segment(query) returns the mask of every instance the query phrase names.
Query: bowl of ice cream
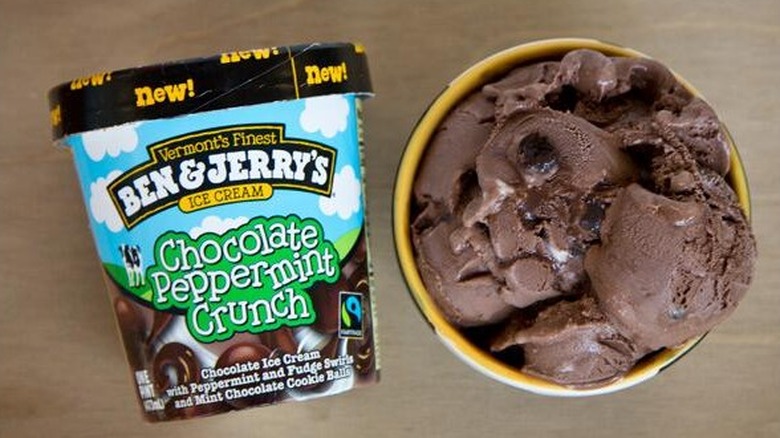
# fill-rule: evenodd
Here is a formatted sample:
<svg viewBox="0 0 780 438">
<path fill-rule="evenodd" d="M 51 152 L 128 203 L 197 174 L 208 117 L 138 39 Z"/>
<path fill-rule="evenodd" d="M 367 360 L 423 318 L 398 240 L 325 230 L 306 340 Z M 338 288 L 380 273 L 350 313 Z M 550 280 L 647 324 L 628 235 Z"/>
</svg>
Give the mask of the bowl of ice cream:
<svg viewBox="0 0 780 438">
<path fill-rule="evenodd" d="M 412 132 L 398 168 L 394 194 L 393 229 L 398 260 L 408 288 L 422 314 L 447 348 L 480 372 L 509 385 L 545 395 L 578 396 L 608 393 L 642 383 L 676 361 L 733 312 L 751 282 L 756 247 L 749 223 L 750 204 L 746 178 L 735 144 L 711 107 L 689 83 L 658 62 L 634 50 L 590 39 L 553 39 L 515 46 L 478 62 L 455 79 L 435 98 Z"/>
</svg>

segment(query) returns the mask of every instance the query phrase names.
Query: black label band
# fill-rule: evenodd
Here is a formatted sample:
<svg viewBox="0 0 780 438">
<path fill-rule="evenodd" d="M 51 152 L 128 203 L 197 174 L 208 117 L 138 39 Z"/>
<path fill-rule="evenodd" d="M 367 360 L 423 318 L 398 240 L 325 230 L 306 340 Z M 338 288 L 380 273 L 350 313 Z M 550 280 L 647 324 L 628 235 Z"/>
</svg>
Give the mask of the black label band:
<svg viewBox="0 0 780 438">
<path fill-rule="evenodd" d="M 217 56 L 96 74 L 64 83 L 52 89 L 49 94 L 51 123 L 54 138 L 135 121 L 171 117 L 179 115 L 260 103 L 332 94 L 355 93 L 371 93 L 372 89 L 365 54 L 361 46 L 341 43 L 335 44 L 317 44 L 277 47 L 225 53 Z"/>
</svg>

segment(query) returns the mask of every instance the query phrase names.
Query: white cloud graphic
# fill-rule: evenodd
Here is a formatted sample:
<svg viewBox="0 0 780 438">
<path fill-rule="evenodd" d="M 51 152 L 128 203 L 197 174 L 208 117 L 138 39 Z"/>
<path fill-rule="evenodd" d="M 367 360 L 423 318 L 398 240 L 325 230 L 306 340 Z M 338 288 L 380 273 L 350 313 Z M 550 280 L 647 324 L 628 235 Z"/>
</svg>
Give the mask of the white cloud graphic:
<svg viewBox="0 0 780 438">
<path fill-rule="evenodd" d="M 120 170 L 113 170 L 104 178 L 99 178 L 94 182 L 90 184 L 90 196 L 89 205 L 91 214 L 94 220 L 98 223 L 104 223 L 109 230 L 116 233 L 122 229 L 124 225 L 110 197 L 106 186 L 122 174 Z"/>
<path fill-rule="evenodd" d="M 234 218 L 227 218 L 223 219 L 217 216 L 208 216 L 203 219 L 200 226 L 193 227 L 189 232 L 191 238 L 195 239 L 208 232 L 212 232 L 222 236 L 226 231 L 237 228 L 249 221 L 249 219 L 242 216 Z"/>
<path fill-rule="evenodd" d="M 361 186 L 352 167 L 348 165 L 343 167 L 341 171 L 335 175 L 332 192 L 330 197 L 319 197 L 319 206 L 321 210 L 325 215 L 330 216 L 337 214 L 342 219 L 347 219 L 359 211 L 361 203 Z"/>
<path fill-rule="evenodd" d="M 92 131 L 83 133 L 82 136 L 83 145 L 88 156 L 94 161 L 99 161 L 103 159 L 107 153 L 110 157 L 116 157 L 123 152 L 131 152 L 138 146 L 138 137 L 136 129 L 140 123 L 136 122 Z"/>
<path fill-rule="evenodd" d="M 301 114 L 299 120 L 301 126 L 304 131 L 311 133 L 319 131 L 327 138 L 333 138 L 337 133 L 346 131 L 349 113 L 349 106 L 347 101 L 342 95 L 330 95 L 326 96 L 312 97 L 305 100 L 305 109 Z"/>
</svg>

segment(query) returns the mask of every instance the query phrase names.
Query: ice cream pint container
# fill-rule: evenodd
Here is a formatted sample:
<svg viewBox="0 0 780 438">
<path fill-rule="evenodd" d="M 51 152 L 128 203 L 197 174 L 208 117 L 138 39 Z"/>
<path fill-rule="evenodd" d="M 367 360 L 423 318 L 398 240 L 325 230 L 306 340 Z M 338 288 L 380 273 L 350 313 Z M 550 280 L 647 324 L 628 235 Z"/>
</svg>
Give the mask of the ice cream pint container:
<svg viewBox="0 0 780 438">
<path fill-rule="evenodd" d="M 693 227 L 699 213 L 668 221 L 667 230 L 689 230 L 720 247 L 738 248 L 745 257 L 730 259 L 727 265 L 741 266 L 733 287 L 717 289 L 728 274 L 703 270 L 692 270 L 716 286 L 693 284 L 688 291 L 699 299 L 715 289 L 720 311 L 732 310 L 749 285 L 756 248 L 749 228 L 750 200 L 742 164 L 732 139 L 690 83 L 634 50 L 590 39 L 566 38 L 532 42 L 507 49 L 474 64 L 454 80 L 435 98 L 412 131 L 397 172 L 393 203 L 393 231 L 400 268 L 414 301 L 443 344 L 466 363 L 487 376 L 511 386 L 544 395 L 573 397 L 606 394 L 646 381 L 687 353 L 705 336 L 706 331 L 663 344 L 641 345 L 636 339 L 641 327 L 622 324 L 619 313 L 639 315 L 631 306 L 652 301 L 660 310 L 652 315 L 675 329 L 701 317 L 684 298 L 647 289 L 647 283 L 666 281 L 659 270 L 643 274 L 631 283 L 612 275 L 584 277 L 582 266 L 566 265 L 580 256 L 589 270 L 592 254 L 581 246 L 574 251 L 561 249 L 575 238 L 553 234 L 552 220 L 576 221 L 565 233 L 599 229 L 601 218 L 591 221 L 576 199 L 557 210 L 537 210 L 545 185 L 555 172 L 572 187 L 590 177 L 572 175 L 581 168 L 568 166 L 561 145 L 573 138 L 570 144 L 597 145 L 600 137 L 616 144 L 610 134 L 592 133 L 611 121 L 584 123 L 572 115 L 593 110 L 592 101 L 600 102 L 620 84 L 630 83 L 637 88 L 668 84 L 661 92 L 676 92 L 682 105 L 696 104 L 677 114 L 682 118 L 695 113 L 695 123 L 671 124 L 671 128 L 696 132 L 676 143 L 653 142 L 683 155 L 689 143 L 713 137 L 712 153 L 719 157 L 717 166 L 703 156 L 687 160 L 702 185 L 682 187 L 673 185 L 691 175 L 675 169 L 667 190 L 686 202 L 666 200 L 635 182 L 660 190 L 640 176 L 628 183 L 626 192 L 674 206 L 660 210 L 694 205 L 692 190 L 704 190 L 710 203 L 722 198 L 726 217 L 713 213 L 713 229 L 739 229 L 737 233 L 709 233 Z M 559 292 L 568 284 L 556 283 L 552 294 L 550 270 L 580 275 L 571 291 Z M 619 143 L 632 162 L 640 163 L 628 148 L 637 145 L 653 150 L 651 134 L 634 143 Z M 596 213 L 609 225 L 625 195 Z M 568 380 L 581 369 L 598 376 L 598 380 Z M 617 234 L 608 234 L 612 240 L 590 240 L 599 250 L 615 242 Z M 594 63 L 606 65 L 615 77 L 597 75 Z M 559 83 L 568 83 L 558 95 L 543 94 Z M 593 302 L 611 288 L 617 298 Z M 612 165 L 625 157 L 615 155 L 602 160 Z M 617 121 L 628 110 L 615 103 Z M 628 303 L 608 316 L 609 305 Z M 684 268 L 671 265 L 665 272 L 687 272 Z M 665 82 L 648 79 L 654 70 Z M 630 365 L 622 365 L 620 355 L 631 358 Z M 629 72 L 628 80 L 620 79 L 621 68 Z M 618 68 L 606 57 L 620 57 Z M 591 101 L 573 93 L 590 93 Z M 544 374 L 546 366 L 559 374 Z M 565 62 L 562 57 L 579 50 Z M 659 239 L 645 239 L 649 246 Z M 539 105 L 557 106 L 556 111 Z"/>
<path fill-rule="evenodd" d="M 72 152 L 97 251 L 143 417 L 151 422 L 198 417 L 256 406 L 328 396 L 377 382 L 379 374 L 363 187 L 361 101 L 372 94 L 366 57 L 362 45 L 318 43 L 223 53 L 216 56 L 95 74 L 59 85 L 49 93 L 51 122 L 55 143 Z"/>
</svg>

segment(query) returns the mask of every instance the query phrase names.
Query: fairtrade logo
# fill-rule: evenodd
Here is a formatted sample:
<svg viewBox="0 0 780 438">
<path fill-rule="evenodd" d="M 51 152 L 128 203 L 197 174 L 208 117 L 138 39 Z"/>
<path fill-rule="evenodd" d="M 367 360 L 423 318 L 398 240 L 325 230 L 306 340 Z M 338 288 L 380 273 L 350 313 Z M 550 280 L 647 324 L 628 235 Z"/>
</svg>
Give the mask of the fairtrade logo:
<svg viewBox="0 0 780 438">
<path fill-rule="evenodd" d="M 353 292 L 341 291 L 339 296 L 340 310 L 339 338 L 363 338 L 363 307 L 362 294 Z"/>
</svg>

